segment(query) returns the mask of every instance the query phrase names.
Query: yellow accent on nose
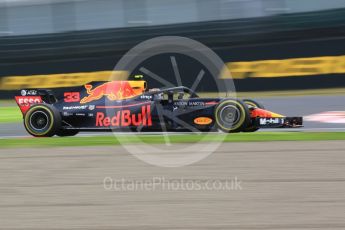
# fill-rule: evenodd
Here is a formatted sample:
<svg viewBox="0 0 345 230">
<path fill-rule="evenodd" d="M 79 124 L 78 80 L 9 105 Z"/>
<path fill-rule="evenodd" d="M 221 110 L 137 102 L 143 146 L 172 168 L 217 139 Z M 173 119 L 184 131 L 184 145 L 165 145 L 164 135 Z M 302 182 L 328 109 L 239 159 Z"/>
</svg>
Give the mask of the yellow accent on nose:
<svg viewBox="0 0 345 230">
<path fill-rule="evenodd" d="M 281 118 L 286 117 L 286 116 L 276 113 L 271 112 L 272 117 L 275 118 Z"/>
</svg>

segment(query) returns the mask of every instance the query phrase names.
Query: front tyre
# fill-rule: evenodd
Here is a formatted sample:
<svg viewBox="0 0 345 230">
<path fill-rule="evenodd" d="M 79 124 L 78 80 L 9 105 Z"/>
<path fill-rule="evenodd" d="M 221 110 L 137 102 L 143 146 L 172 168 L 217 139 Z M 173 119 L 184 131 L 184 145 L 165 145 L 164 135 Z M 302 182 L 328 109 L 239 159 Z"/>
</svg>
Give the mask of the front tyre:
<svg viewBox="0 0 345 230">
<path fill-rule="evenodd" d="M 261 109 L 265 109 L 265 107 L 260 103 L 256 101 L 249 99 L 244 99 L 243 102 L 247 105 L 249 109 L 253 109 L 257 108 Z M 259 128 L 253 124 L 252 123 L 247 126 L 249 127 L 247 127 L 242 131 L 245 132 L 255 132 L 260 129 Z"/>
<path fill-rule="evenodd" d="M 225 99 L 219 103 L 215 110 L 215 114 L 216 124 L 217 128 L 225 132 L 231 133 L 240 132 L 247 127 L 250 123 L 250 114 L 248 108 L 242 101 L 234 99 Z"/>
<path fill-rule="evenodd" d="M 56 131 L 60 128 L 61 124 L 61 117 L 59 113 L 53 106 L 46 104 L 39 104 L 31 107 L 27 112 L 24 117 L 24 125 L 27 132 L 33 136 L 38 137 L 50 137 L 56 134 Z"/>
</svg>

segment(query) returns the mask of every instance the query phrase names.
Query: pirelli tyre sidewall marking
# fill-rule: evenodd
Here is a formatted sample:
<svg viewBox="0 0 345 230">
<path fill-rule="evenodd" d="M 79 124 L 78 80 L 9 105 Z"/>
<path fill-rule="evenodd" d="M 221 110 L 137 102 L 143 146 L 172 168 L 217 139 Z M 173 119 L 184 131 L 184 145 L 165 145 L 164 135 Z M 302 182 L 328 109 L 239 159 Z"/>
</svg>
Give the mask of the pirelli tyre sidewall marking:
<svg viewBox="0 0 345 230">
<path fill-rule="evenodd" d="M 242 126 L 246 118 L 245 115 L 246 114 L 242 104 L 235 100 L 229 100 L 229 99 L 220 103 L 217 107 L 215 113 L 216 124 L 221 128 L 225 130 L 230 131 L 237 129 Z M 237 109 L 238 107 L 241 111 L 241 115 L 240 119 L 236 125 L 231 127 L 232 128 L 227 128 L 222 125 L 219 121 L 218 115 L 219 111 L 225 103 L 226 104 L 228 103 L 233 103 L 238 106 Z"/>
<path fill-rule="evenodd" d="M 43 136 L 50 132 L 53 127 L 54 121 L 54 117 L 52 112 L 48 108 L 44 106 L 38 106 L 40 105 L 30 108 L 30 109 L 25 115 L 24 124 L 27 130 L 31 133 L 37 136 Z M 47 130 L 43 132 L 37 132 L 31 128 L 29 124 L 30 124 L 30 120 L 31 116 L 33 113 L 38 111 L 39 110 L 43 110 L 49 114 L 49 118 L 50 122 L 49 126 Z"/>
</svg>

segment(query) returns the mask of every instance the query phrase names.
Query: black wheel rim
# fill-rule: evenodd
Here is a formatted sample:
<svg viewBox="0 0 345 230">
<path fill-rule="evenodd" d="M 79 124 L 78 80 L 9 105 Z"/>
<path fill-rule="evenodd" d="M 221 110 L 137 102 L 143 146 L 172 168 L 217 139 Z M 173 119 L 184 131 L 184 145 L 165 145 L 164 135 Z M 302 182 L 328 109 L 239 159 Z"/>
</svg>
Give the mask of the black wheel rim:
<svg viewBox="0 0 345 230">
<path fill-rule="evenodd" d="M 31 128 L 35 130 L 36 131 L 41 132 L 46 130 L 47 129 L 50 122 L 49 115 L 43 111 L 34 111 L 30 116 L 30 120 L 29 118 Z"/>
<path fill-rule="evenodd" d="M 230 128 L 234 125 L 236 125 L 240 119 L 240 112 L 238 108 L 236 106 L 232 105 L 227 105 L 222 108 L 220 112 L 220 118 L 222 122 L 225 127 Z"/>
</svg>

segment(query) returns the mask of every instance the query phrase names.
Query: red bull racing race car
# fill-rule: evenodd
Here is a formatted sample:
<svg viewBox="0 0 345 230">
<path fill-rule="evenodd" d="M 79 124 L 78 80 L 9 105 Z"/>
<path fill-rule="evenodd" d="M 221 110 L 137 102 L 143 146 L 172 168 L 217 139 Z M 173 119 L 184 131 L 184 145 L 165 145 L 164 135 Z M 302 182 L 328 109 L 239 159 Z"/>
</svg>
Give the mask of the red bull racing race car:
<svg viewBox="0 0 345 230">
<path fill-rule="evenodd" d="M 56 97 L 50 90 L 38 89 L 22 89 L 15 99 L 23 115 L 24 125 L 28 133 L 36 137 L 67 136 L 72 136 L 81 131 L 184 131 L 198 132 L 221 130 L 228 133 L 245 132 L 254 132 L 261 128 L 293 128 L 302 126 L 302 117 L 288 117 L 268 111 L 260 104 L 252 100 L 241 100 L 234 98 L 201 98 L 192 90 L 184 86 L 177 87 L 147 90 L 147 83 L 142 80 L 127 81 L 93 82 L 88 84 L 65 91 L 62 96 Z"/>
</svg>

